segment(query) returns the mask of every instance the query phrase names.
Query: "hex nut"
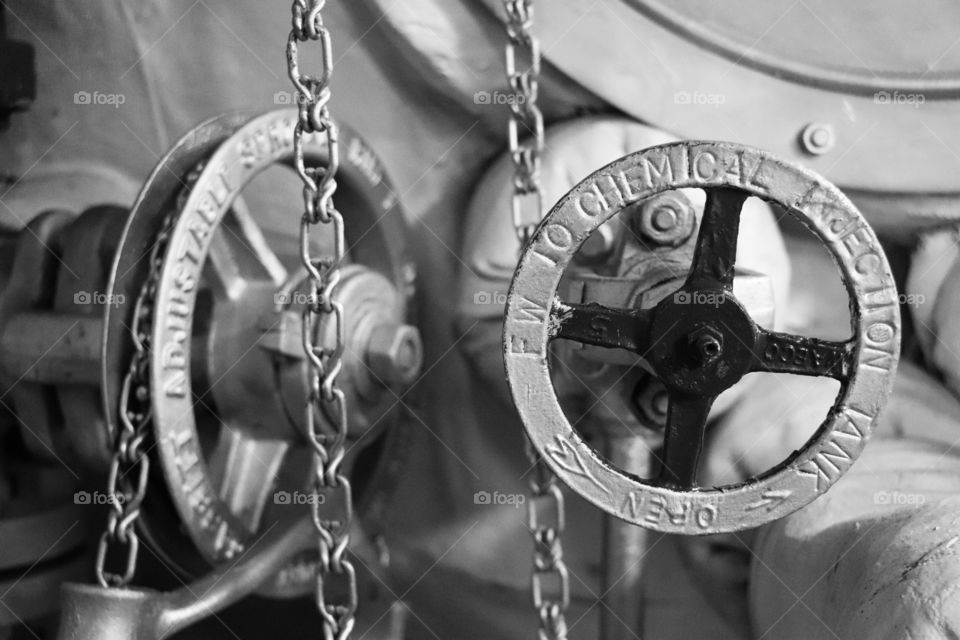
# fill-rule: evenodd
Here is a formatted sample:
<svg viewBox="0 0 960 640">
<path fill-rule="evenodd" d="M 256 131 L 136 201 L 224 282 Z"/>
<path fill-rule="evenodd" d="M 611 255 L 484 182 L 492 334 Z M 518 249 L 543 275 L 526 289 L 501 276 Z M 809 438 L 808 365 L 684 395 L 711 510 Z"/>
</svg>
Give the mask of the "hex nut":
<svg viewBox="0 0 960 640">
<path fill-rule="evenodd" d="M 639 209 L 633 213 L 632 221 L 634 230 L 644 239 L 657 245 L 672 247 L 680 245 L 690 237 L 694 229 L 696 220 L 692 204 L 686 196 L 678 192 L 665 192 L 643 202 Z"/>
<path fill-rule="evenodd" d="M 372 329 L 367 348 L 366 362 L 374 376 L 389 386 L 410 384 L 415 380 L 421 369 L 423 361 L 423 344 L 418 329 L 410 325 L 390 323 L 382 323 Z"/>
</svg>

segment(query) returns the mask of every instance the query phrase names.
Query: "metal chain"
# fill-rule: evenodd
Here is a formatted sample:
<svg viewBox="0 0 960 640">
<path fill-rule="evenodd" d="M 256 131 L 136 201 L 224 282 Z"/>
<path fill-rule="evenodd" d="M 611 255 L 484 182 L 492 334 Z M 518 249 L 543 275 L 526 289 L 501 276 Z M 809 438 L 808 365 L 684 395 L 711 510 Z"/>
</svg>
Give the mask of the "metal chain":
<svg viewBox="0 0 960 640">
<path fill-rule="evenodd" d="M 532 32 L 534 13 L 532 0 L 503 0 L 507 16 L 505 59 L 506 73 L 513 95 L 509 102 L 511 113 L 508 131 L 509 147 L 515 170 L 512 200 L 512 218 L 522 254 L 543 214 L 540 174 L 541 156 L 544 146 L 543 116 L 537 104 L 541 58 L 539 41 Z M 532 498 L 529 503 L 528 522 L 534 541 L 534 551 L 531 581 L 532 600 L 538 616 L 538 633 L 540 640 L 565 640 L 567 636 L 565 613 L 569 605 L 569 576 L 563 557 L 561 541 L 565 523 L 565 508 L 564 497 L 553 473 L 527 439 L 526 453 L 534 468 L 531 483 Z M 525 70 L 520 63 L 521 59 L 529 63 Z"/>
<path fill-rule="evenodd" d="M 151 403 L 149 373 L 151 353 L 150 336 L 155 296 L 170 235 L 189 194 L 202 169 L 202 164 L 188 175 L 184 188 L 178 196 L 176 205 L 163 221 L 149 255 L 149 272 L 136 298 L 130 332 L 135 350 L 121 386 L 118 413 L 120 425 L 109 471 L 107 491 L 110 509 L 105 530 L 100 538 L 97 552 L 95 570 L 98 581 L 103 587 L 127 587 L 135 574 L 139 547 L 139 538 L 135 528 L 148 485 L 150 460 L 144 449 L 144 444 L 150 433 L 151 417 Z M 126 548 L 126 559 L 122 574 L 106 569 L 107 556 L 111 546 Z"/>
<path fill-rule="evenodd" d="M 310 280 L 313 296 L 304 309 L 302 341 L 310 366 L 310 401 L 306 410 L 306 421 L 315 461 L 315 498 L 312 502 L 313 519 L 318 535 L 319 557 L 316 596 L 317 607 L 322 617 L 325 640 L 348 639 L 354 626 L 358 598 L 354 566 L 347 556 L 353 509 L 351 483 L 342 470 L 348 426 L 346 398 L 336 382 L 342 367 L 345 337 L 343 306 L 335 298 L 345 252 L 344 221 L 332 202 L 337 186 L 335 179 L 339 164 L 338 129 L 329 112 L 330 84 L 333 62 L 330 33 L 323 22 L 321 13 L 327 0 L 294 0 L 292 7 L 292 28 L 287 41 L 288 74 L 296 90 L 299 111 L 294 133 L 294 164 L 303 184 L 304 211 L 300 227 L 301 258 Z M 308 41 L 319 41 L 323 72 L 317 77 L 299 72 L 298 45 Z M 306 167 L 304 159 L 304 138 L 311 135 L 324 135 L 328 161 L 325 167 Z M 316 226 L 333 235 L 333 255 L 312 257 L 310 247 L 311 232 Z M 342 493 L 343 514 L 339 520 L 326 519 L 320 510 L 321 495 Z M 327 602 L 324 585 L 335 575 L 346 581 L 347 598 L 341 603 Z M 331 348 L 315 342 L 319 322 L 334 322 L 336 342 Z M 321 433 L 320 415 L 325 407 L 334 427 L 331 433 Z"/>
<path fill-rule="evenodd" d="M 531 578 L 532 600 L 538 616 L 538 635 L 541 640 L 565 640 L 567 636 L 565 614 L 569 604 L 569 574 L 564 560 L 561 540 L 565 525 L 565 508 L 564 497 L 553 473 L 527 438 L 525 445 L 527 456 L 534 467 L 533 478 L 530 483 L 532 495 L 528 509 L 528 523 L 534 542 L 533 566 Z"/>
<path fill-rule="evenodd" d="M 542 114 L 537 104 L 541 58 L 539 40 L 532 34 L 533 12 L 532 0 L 503 0 L 507 15 L 505 61 L 507 77 L 513 94 L 508 102 L 511 114 L 508 126 L 508 144 L 515 169 L 512 208 L 513 223 L 521 240 L 521 247 L 526 245 L 543 214 L 540 174 L 541 156 L 544 145 L 544 127 Z M 524 69 L 521 64 L 528 60 L 529 66 Z"/>
</svg>

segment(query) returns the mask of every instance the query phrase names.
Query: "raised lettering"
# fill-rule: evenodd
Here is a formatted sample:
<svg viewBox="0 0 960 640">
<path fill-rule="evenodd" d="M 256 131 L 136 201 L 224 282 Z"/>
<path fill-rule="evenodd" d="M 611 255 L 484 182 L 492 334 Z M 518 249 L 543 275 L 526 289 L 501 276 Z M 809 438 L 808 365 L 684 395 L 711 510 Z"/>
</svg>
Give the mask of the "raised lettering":
<svg viewBox="0 0 960 640">
<path fill-rule="evenodd" d="M 752 511 L 763 508 L 768 512 L 774 509 L 791 495 L 792 492 L 788 490 L 767 490 L 762 492 L 759 500 L 749 504 L 745 508 L 746 511 Z"/>
<path fill-rule="evenodd" d="M 645 517 L 644 520 L 647 524 L 654 525 L 658 524 L 663 514 L 664 500 L 661 496 L 657 495 L 649 501 L 650 508 Z"/>
<path fill-rule="evenodd" d="M 880 320 L 870 324 L 864 333 L 865 345 L 861 361 L 862 366 L 884 371 L 889 371 L 893 365 L 894 357 L 893 341 L 897 331 L 890 322 Z"/>
<path fill-rule="evenodd" d="M 852 463 L 851 456 L 839 445 L 835 439 L 831 439 L 813 458 L 798 469 L 801 474 L 815 476 L 817 480 L 817 491 L 823 491 L 840 477 Z"/>
<path fill-rule="evenodd" d="M 516 318 L 516 322 L 535 323 L 541 323 L 545 321 L 546 315 L 546 307 L 543 305 L 522 295 L 518 295 L 515 300 Z"/>
<path fill-rule="evenodd" d="M 591 473 L 580 451 L 575 444 L 560 435 L 556 435 L 554 444 L 545 447 L 545 453 L 551 457 L 557 465 L 570 473 L 585 478 L 605 493 L 610 493 L 609 488 L 604 485 Z"/>
<path fill-rule="evenodd" d="M 564 250 L 569 249 L 573 242 L 573 237 L 571 231 L 566 227 L 559 223 L 549 223 L 544 230 L 544 238 L 557 249 Z"/>
<path fill-rule="evenodd" d="M 601 215 L 605 209 L 599 197 L 594 193 L 589 190 L 579 195 L 576 200 L 576 204 L 579 212 L 588 218 L 592 218 Z"/>
<path fill-rule="evenodd" d="M 641 195 L 640 190 L 634 189 L 635 185 L 630 180 L 627 174 L 626 170 L 622 170 L 613 176 L 617 183 L 618 189 L 620 193 L 622 202 L 625 204 L 636 201 Z"/>
<path fill-rule="evenodd" d="M 182 371 L 175 371 L 168 376 L 163 384 L 164 394 L 169 397 L 180 398 L 186 397 L 187 393 L 187 382 L 185 373 Z"/>
<path fill-rule="evenodd" d="M 621 508 L 621 512 L 628 518 L 636 520 L 639 517 L 640 509 L 643 503 L 643 498 L 640 492 L 632 491 L 634 492 L 629 492 Z"/>
<path fill-rule="evenodd" d="M 699 527 L 703 529 L 709 528 L 716 520 L 719 514 L 719 508 L 715 505 L 705 505 L 698 510 L 696 516 L 696 522 Z"/>
<path fill-rule="evenodd" d="M 645 182 L 653 187 L 662 186 L 667 186 L 673 182 L 673 171 L 669 156 L 665 155 L 651 156 L 641 158 L 645 171 Z"/>
<path fill-rule="evenodd" d="M 171 369 L 177 369 L 186 370 L 186 354 L 182 344 L 175 342 L 171 342 L 164 345 L 161 351 L 161 363 L 164 368 Z"/>
<path fill-rule="evenodd" d="M 510 353 L 517 355 L 536 355 L 536 351 L 529 346 L 528 340 L 519 336 L 514 334 L 509 337 Z"/>
<path fill-rule="evenodd" d="M 715 154 L 711 151 L 702 151 L 692 156 L 691 163 L 690 172 L 693 179 L 699 182 L 711 182 L 715 181 L 722 175 L 723 169 Z"/>
<path fill-rule="evenodd" d="M 754 188 L 763 192 L 769 192 L 769 185 L 763 180 L 763 169 L 767 160 L 761 158 L 751 173 L 747 175 L 745 162 L 746 154 L 742 150 L 740 153 L 740 163 L 742 183 L 746 186 Z"/>
</svg>

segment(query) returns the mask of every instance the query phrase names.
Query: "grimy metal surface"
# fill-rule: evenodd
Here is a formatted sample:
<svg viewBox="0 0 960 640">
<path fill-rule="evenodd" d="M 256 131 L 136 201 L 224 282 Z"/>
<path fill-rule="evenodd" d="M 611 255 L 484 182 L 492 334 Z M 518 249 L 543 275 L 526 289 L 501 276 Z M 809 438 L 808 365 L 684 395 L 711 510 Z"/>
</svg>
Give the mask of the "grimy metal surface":
<svg viewBox="0 0 960 640">
<path fill-rule="evenodd" d="M 629 522 L 665 533 L 708 534 L 751 528 L 789 514 L 822 494 L 847 471 L 861 452 L 890 389 L 899 355 L 900 322 L 896 288 L 882 248 L 860 213 L 836 187 L 815 174 L 760 150 L 732 143 L 689 141 L 650 148 L 621 158 L 592 174 L 561 199 L 538 227 L 521 260 L 508 293 L 503 339 L 504 357 L 509 388 L 531 440 L 560 478 L 594 505 Z M 687 454 L 687 477 L 664 475 L 659 480 L 644 480 L 610 465 L 580 437 L 566 418 L 554 393 L 547 358 L 549 342 L 559 336 L 651 354 L 650 363 L 671 394 L 665 451 L 670 469 L 671 448 Z M 740 206 L 748 194 L 779 203 L 808 227 L 831 251 L 850 299 L 852 338 L 841 343 L 770 332 L 756 325 L 732 295 L 731 284 Z M 685 284 L 650 312 L 564 304 L 556 298 L 557 286 L 568 263 L 590 233 L 629 204 L 674 188 L 705 188 L 708 198 L 691 272 Z M 802 449 L 767 473 L 738 485 L 708 488 L 693 486 L 707 412 L 715 396 L 752 370 L 828 376 L 841 380 L 841 391 L 825 420 Z M 694 311 L 698 297 L 718 301 L 710 314 Z M 682 347 L 687 341 L 699 359 L 692 364 Z"/>
</svg>

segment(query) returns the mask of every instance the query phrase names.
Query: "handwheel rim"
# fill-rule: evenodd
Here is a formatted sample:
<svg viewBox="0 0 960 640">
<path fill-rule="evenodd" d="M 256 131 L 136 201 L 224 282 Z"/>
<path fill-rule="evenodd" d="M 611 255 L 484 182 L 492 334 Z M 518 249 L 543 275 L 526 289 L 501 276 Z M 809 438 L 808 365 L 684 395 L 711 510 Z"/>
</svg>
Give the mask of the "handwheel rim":
<svg viewBox="0 0 960 640">
<path fill-rule="evenodd" d="M 728 532 L 760 525 L 794 512 L 826 491 L 846 472 L 861 453 L 893 381 L 899 351 L 900 325 L 896 288 L 887 261 L 874 234 L 855 207 L 836 187 L 809 171 L 754 148 L 722 142 L 682 142 L 653 147 L 624 157 L 591 174 L 559 201 L 541 223 L 521 259 L 508 294 L 503 339 L 504 358 L 509 388 L 531 441 L 557 475 L 573 490 L 600 508 L 624 520 L 662 532 L 696 534 Z M 552 314 L 557 288 L 568 263 L 591 232 L 621 211 L 625 205 L 678 187 L 712 189 L 732 187 L 768 201 L 781 203 L 826 245 L 837 264 L 851 303 L 851 328 L 856 345 L 847 379 L 825 419 L 804 447 L 772 469 L 743 483 L 716 488 L 680 490 L 647 482 L 609 464 L 573 429 L 553 391 L 547 355 L 557 319 Z"/>
<path fill-rule="evenodd" d="M 107 288 L 112 299 L 125 301 L 114 305 L 106 305 L 103 330 L 101 368 L 103 408 L 113 438 L 116 432 L 116 415 L 123 375 L 133 352 L 133 346 L 128 337 L 134 305 L 140 285 L 145 278 L 149 267 L 146 257 L 162 225 L 164 210 L 175 202 L 182 181 L 193 168 L 249 119 L 242 114 L 223 114 L 202 123 L 182 137 L 162 158 L 146 180 L 131 209 L 110 273 Z"/>
</svg>

